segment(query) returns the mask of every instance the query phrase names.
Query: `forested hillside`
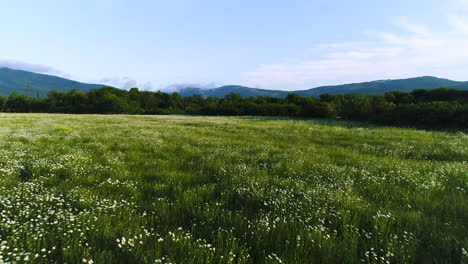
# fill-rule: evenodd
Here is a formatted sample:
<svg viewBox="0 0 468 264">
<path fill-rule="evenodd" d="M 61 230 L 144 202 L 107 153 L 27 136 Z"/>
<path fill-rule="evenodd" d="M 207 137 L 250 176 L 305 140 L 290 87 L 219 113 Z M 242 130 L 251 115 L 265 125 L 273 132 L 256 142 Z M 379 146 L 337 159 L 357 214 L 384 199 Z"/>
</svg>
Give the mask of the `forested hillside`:
<svg viewBox="0 0 468 264">
<path fill-rule="evenodd" d="M 48 93 L 53 90 L 62 91 L 78 90 L 83 91 L 88 91 L 91 89 L 98 89 L 104 86 L 103 85 L 97 84 L 90 84 L 73 81 L 55 76 L 35 73 L 26 71 L 10 69 L 11 68 L 0 67 L 0 95 L 7 96 L 13 93 L 28 95 L 31 97 L 46 97 Z"/>
<path fill-rule="evenodd" d="M 244 97 L 257 96 L 264 96 L 284 98 L 289 94 L 296 94 L 304 96 L 310 96 L 318 98 L 323 94 L 366 94 L 377 95 L 395 91 L 410 92 L 416 89 L 426 89 L 430 90 L 442 87 L 454 88 L 462 90 L 468 90 L 468 83 L 428 76 L 414 78 L 391 80 L 382 80 L 367 82 L 346 84 L 340 85 L 323 86 L 305 90 L 288 91 L 282 90 L 273 90 L 259 89 L 233 85 L 220 87 L 211 89 L 204 89 L 189 87 L 180 90 L 179 93 L 183 96 L 201 95 L 205 97 L 223 97 L 231 93 L 237 93 Z"/>
</svg>

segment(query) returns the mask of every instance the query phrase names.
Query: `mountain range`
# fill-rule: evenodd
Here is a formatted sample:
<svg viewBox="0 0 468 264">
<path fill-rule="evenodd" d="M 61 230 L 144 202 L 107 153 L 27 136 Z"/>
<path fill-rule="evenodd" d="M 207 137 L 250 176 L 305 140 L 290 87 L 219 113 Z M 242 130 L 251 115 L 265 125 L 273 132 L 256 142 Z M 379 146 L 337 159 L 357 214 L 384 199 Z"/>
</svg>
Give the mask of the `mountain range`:
<svg viewBox="0 0 468 264">
<path fill-rule="evenodd" d="M 376 95 L 394 91 L 410 92 L 416 89 L 433 89 L 443 87 L 464 90 L 468 90 L 468 82 L 462 82 L 428 76 L 414 78 L 390 80 L 381 80 L 368 82 L 347 84 L 330 86 L 323 86 L 305 90 L 288 91 L 259 89 L 233 85 L 226 86 L 210 89 L 204 89 L 189 87 L 180 89 L 179 92 L 182 96 L 190 96 L 195 94 L 199 94 L 206 97 L 223 97 L 232 92 L 237 93 L 245 97 L 254 96 L 266 96 L 279 97 L 283 98 L 292 93 L 304 96 L 318 97 L 322 94 L 358 94 L 356 93 Z"/>
<path fill-rule="evenodd" d="M 207 97 L 223 97 L 231 93 L 237 93 L 244 97 L 252 97 L 265 96 L 283 98 L 292 93 L 304 96 L 309 96 L 318 97 L 322 94 L 353 94 L 358 93 L 375 95 L 393 91 L 411 92 L 416 89 L 433 89 L 442 87 L 453 88 L 463 90 L 468 90 L 468 82 L 462 82 L 428 76 L 414 78 L 390 80 L 385 80 L 329 86 L 323 86 L 306 90 L 287 91 L 281 90 L 272 90 L 253 88 L 235 85 L 222 86 L 217 88 L 209 89 L 205 89 L 194 87 L 182 87 L 177 92 L 182 96 L 190 96 L 198 94 Z M 31 72 L 6 68 L 0 68 L 0 95 L 7 96 L 14 92 L 35 97 L 45 97 L 51 90 L 64 91 L 69 91 L 74 89 L 82 91 L 88 91 L 91 89 L 98 89 L 104 86 L 100 84 L 87 84 L 55 76 L 35 73 Z"/>
</svg>

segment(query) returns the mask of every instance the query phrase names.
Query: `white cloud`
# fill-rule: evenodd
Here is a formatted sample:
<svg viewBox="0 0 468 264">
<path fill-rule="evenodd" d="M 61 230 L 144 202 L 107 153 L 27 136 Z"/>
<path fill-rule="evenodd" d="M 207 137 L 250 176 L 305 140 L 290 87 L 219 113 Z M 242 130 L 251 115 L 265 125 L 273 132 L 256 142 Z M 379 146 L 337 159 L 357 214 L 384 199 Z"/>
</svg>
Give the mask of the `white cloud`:
<svg viewBox="0 0 468 264">
<path fill-rule="evenodd" d="M 293 90 L 298 89 L 307 89 L 322 85 L 335 84 L 394 78 L 403 78 L 427 75 L 432 75 L 459 80 L 468 80 L 468 20 L 460 12 L 449 15 L 447 19 L 448 29 L 442 32 L 430 30 L 427 26 L 411 23 L 407 19 L 401 18 L 396 23 L 405 33 L 383 32 L 374 33 L 372 41 L 361 42 L 321 44 L 316 46 L 323 54 L 321 59 L 307 59 L 291 61 L 261 66 L 247 73 L 243 85 L 256 85 L 264 88 Z M 468 11 L 468 0 L 463 0 L 464 5 Z"/>
<path fill-rule="evenodd" d="M 460 16 L 454 15 L 453 14 L 450 18 L 450 19 L 452 23 L 458 31 L 459 31 L 465 34 L 468 34 L 468 21 Z"/>
<path fill-rule="evenodd" d="M 103 78 L 96 80 L 90 81 L 93 83 L 97 83 L 107 85 L 118 88 L 128 90 L 136 87 L 140 89 L 141 90 L 154 90 L 154 85 L 150 82 L 139 82 L 129 77 L 106 77 L 108 78 Z"/>
<path fill-rule="evenodd" d="M 5 67 L 18 70 L 30 71 L 33 72 L 47 74 L 60 74 L 62 73 L 58 70 L 52 67 L 46 65 L 29 63 L 16 60 L 6 59 L 1 59 L 0 57 L 0 67 Z"/>
<path fill-rule="evenodd" d="M 175 83 L 167 86 L 161 87 L 160 91 L 169 92 L 167 93 L 177 92 L 184 88 L 192 88 L 209 89 L 217 87 L 216 83 L 212 82 L 208 83 Z"/>
<path fill-rule="evenodd" d="M 216 84 L 212 82 L 210 83 L 176 83 L 169 85 L 155 85 L 150 82 L 140 82 L 132 78 L 128 77 L 112 77 L 108 78 L 103 78 L 96 80 L 91 81 L 91 83 L 97 83 L 128 90 L 132 88 L 139 88 L 139 90 L 154 91 L 161 91 L 169 93 L 176 92 L 184 88 L 188 87 L 206 89 L 215 88 Z"/>
</svg>

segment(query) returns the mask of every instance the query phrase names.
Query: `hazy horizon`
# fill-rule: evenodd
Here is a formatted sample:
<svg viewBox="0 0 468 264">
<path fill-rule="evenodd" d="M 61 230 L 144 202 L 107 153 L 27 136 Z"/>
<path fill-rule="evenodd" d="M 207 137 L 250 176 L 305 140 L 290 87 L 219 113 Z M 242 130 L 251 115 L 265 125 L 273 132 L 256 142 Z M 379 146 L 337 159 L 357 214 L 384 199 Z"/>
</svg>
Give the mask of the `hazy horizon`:
<svg viewBox="0 0 468 264">
<path fill-rule="evenodd" d="M 193 88 L 205 90 L 219 88 L 227 86 L 240 86 L 248 88 L 254 88 L 246 86 L 237 84 L 226 84 L 218 86 L 212 85 L 187 84 L 186 84 L 175 84 L 160 88 L 154 88 L 148 89 L 148 87 L 137 87 L 139 86 L 131 87 L 121 87 L 115 86 L 113 87 L 128 90 L 132 88 L 137 88 L 140 90 L 158 91 L 167 92 L 175 92 L 180 91 L 185 88 Z M 432 77 L 440 79 L 447 79 L 436 76 L 414 76 L 416 77 L 411 77 L 403 79 L 392 79 L 370 80 L 366 81 L 357 83 L 344 83 L 329 85 L 324 85 L 312 87 L 306 89 L 290 90 L 277 90 L 280 91 L 291 91 L 289 92 L 308 90 L 330 86 L 336 86 L 352 84 L 356 84 L 370 82 L 376 82 L 398 80 L 413 79 L 427 77 Z M 30 71 L 19 69 L 14 69 L 7 66 L 0 66 L 0 69 L 5 68 L 15 70 L 20 70 L 30 72 Z M 452 80 L 450 81 L 464 82 L 468 82 L 463 80 Z M 262 88 L 255 88 L 257 89 L 270 90 L 274 89 Z M 90 84 L 99 84 L 106 85 L 105 83 L 87 83 Z M 50 74 L 46 74 L 44 75 L 49 75 L 57 77 L 61 77 L 56 75 Z M 77 81 L 78 80 L 69 79 L 73 81 Z M 43 74 L 45 73 L 38 73 Z"/>
</svg>

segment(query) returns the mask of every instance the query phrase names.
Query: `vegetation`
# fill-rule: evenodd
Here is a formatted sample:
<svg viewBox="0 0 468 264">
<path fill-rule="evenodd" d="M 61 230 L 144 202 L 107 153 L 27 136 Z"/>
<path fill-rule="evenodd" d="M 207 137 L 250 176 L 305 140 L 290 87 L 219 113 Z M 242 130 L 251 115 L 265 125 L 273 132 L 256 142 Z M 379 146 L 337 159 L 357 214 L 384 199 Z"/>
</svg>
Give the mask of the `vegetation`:
<svg viewBox="0 0 468 264">
<path fill-rule="evenodd" d="M 97 115 L 0 114 L 0 263 L 320 263 L 468 263 L 468 147 L 468 135 L 460 132 L 455 133 L 369 126 L 351 122 L 316 120 L 296 120 L 249 117 L 122 116 Z M 117 104 L 108 103 L 118 99 L 99 90 L 87 94 L 75 92 L 74 104 L 58 103 L 53 107 L 73 106 L 76 111 L 87 108 L 86 100 L 103 100 L 98 105 L 107 111 L 119 111 L 136 106 L 123 99 Z M 151 99 L 143 95 L 140 100 L 148 100 L 145 109 L 172 109 L 151 104 Z M 65 98 L 71 94 L 54 93 L 49 98 Z M 326 101 L 322 100 L 313 106 L 327 108 Z M 130 98 L 136 94 L 136 90 L 124 93 Z M 376 102 L 372 100 L 362 106 L 368 107 Z M 157 93 L 147 93 L 153 96 L 165 96 Z M 232 104 L 240 98 L 229 98 Z M 298 104 L 289 101 L 286 106 Z"/>
<path fill-rule="evenodd" d="M 360 121 L 401 126 L 407 126 L 433 128 L 468 128 L 468 91 L 450 89 L 416 90 L 410 93 L 394 92 L 374 96 L 362 94 L 340 95 L 322 94 L 319 99 L 291 94 L 285 98 L 265 97 L 252 97 L 244 98 L 238 94 L 231 93 L 223 98 L 209 97 L 205 98 L 199 95 L 181 97 L 178 93 L 168 94 L 161 92 L 140 91 L 134 88 L 129 91 L 109 87 L 96 90 L 91 90 L 87 93 L 75 90 L 64 92 L 53 91 L 45 98 L 30 98 L 24 95 L 12 94 L 8 98 L 0 96 L 0 110 L 7 112 L 73 113 L 80 114 L 90 113 L 111 114 L 182 114 L 205 115 L 222 115 L 283 116 L 321 118 L 339 118 L 347 120 Z"/>
</svg>

